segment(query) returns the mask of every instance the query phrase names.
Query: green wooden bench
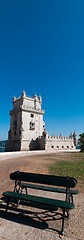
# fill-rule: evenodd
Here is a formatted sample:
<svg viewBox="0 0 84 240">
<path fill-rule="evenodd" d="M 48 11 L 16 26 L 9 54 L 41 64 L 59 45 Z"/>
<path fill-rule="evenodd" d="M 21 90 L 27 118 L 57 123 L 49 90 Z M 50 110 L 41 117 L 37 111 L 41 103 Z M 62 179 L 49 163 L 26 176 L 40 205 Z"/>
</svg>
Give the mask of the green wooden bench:
<svg viewBox="0 0 84 240">
<path fill-rule="evenodd" d="M 10 174 L 10 178 L 13 180 L 15 180 L 15 187 L 13 192 L 8 191 L 3 193 L 4 196 L 7 197 L 7 201 L 6 212 L 7 213 L 8 208 L 10 199 L 22 200 L 30 202 L 43 204 L 49 206 L 50 208 L 53 207 L 56 211 L 58 207 L 59 208 L 63 209 L 62 220 L 62 227 L 61 234 L 64 234 L 64 228 L 65 210 L 68 212 L 67 217 L 69 216 L 69 210 L 73 209 L 74 207 L 73 200 L 71 203 L 70 200 L 71 192 L 70 188 L 74 188 L 76 186 L 77 182 L 78 181 L 74 178 L 69 177 L 65 177 L 50 175 L 39 174 L 31 173 L 26 173 L 17 171 L 17 172 L 12 173 Z M 30 187 L 41 190 L 48 191 L 57 192 L 66 193 L 66 200 L 64 201 L 55 199 L 47 198 L 31 195 L 30 196 L 27 192 L 27 188 Z M 57 188 L 51 186 L 59 186 L 60 186 L 65 188 L 65 192 L 61 187 L 61 191 L 59 187 L 57 191 Z M 22 190 L 25 186 L 26 192 L 26 194 L 24 194 L 23 195 Z M 38 185 L 39 183 L 44 185 Z M 34 184 L 30 184 L 30 182 L 32 183 Z M 49 184 L 50 186 L 48 186 Z M 45 185 L 47 186 L 44 186 Z"/>
<path fill-rule="evenodd" d="M 33 173 L 26 173 L 25 175 L 26 178 L 26 174 L 27 174 L 27 182 L 26 180 L 25 178 L 24 181 L 26 181 L 26 182 L 23 182 L 23 180 L 22 181 L 18 178 L 19 179 L 15 179 L 17 178 L 17 173 L 21 174 L 25 174 L 24 173 L 20 173 L 19 171 L 12 173 L 10 175 L 11 180 L 15 180 L 15 186 L 14 191 L 18 190 L 17 188 L 19 187 L 19 192 L 21 189 L 21 193 L 25 187 L 26 194 L 28 194 L 28 190 L 26 189 L 31 188 L 33 188 L 34 189 L 48 191 L 62 193 L 66 194 L 66 200 L 68 200 L 72 202 L 73 204 L 73 195 L 77 195 L 79 193 L 78 190 L 73 190 L 66 186 L 62 185 L 62 179 L 63 181 L 63 185 L 64 183 L 64 179 L 66 182 L 66 178 L 68 179 L 68 177 L 65 177 L 54 176 L 55 178 L 55 184 L 52 185 L 59 186 L 63 187 L 65 188 L 60 188 L 47 186 L 34 184 L 26 183 L 28 182 L 41 183 L 42 180 L 42 184 L 46 184 L 44 179 L 44 183 L 43 181 L 42 177 L 43 178 L 47 177 L 47 181 L 48 181 L 47 185 L 49 185 L 49 180 L 51 180 L 51 175 L 37 174 Z M 75 183 L 75 187 L 77 183 L 77 180 L 74 178 L 70 178 L 69 176 L 69 180 L 72 179 L 74 179 Z M 40 176 L 40 182 L 39 180 L 37 182 L 36 177 L 37 175 L 38 179 L 39 179 Z M 31 177 L 35 178 L 33 182 L 31 178 Z M 51 183 L 50 184 L 51 186 Z"/>
</svg>

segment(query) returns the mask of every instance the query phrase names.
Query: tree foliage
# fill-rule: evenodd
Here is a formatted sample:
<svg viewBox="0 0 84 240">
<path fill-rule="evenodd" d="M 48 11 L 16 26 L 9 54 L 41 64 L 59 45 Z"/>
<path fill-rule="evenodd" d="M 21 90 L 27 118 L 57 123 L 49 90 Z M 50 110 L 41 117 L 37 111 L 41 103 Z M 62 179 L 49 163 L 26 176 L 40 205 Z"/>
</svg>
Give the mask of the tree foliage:
<svg viewBox="0 0 84 240">
<path fill-rule="evenodd" d="M 81 150 L 82 151 L 84 151 L 84 133 L 83 133 L 79 135 L 80 138 L 79 139 Z"/>
</svg>

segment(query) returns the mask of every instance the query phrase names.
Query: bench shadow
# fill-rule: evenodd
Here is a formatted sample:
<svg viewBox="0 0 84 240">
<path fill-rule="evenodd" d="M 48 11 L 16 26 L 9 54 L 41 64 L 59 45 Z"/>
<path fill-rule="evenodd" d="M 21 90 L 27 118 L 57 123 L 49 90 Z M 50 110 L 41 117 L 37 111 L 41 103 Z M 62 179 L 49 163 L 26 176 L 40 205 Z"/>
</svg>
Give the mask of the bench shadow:
<svg viewBox="0 0 84 240">
<path fill-rule="evenodd" d="M 9 221 L 15 222 L 20 224 L 27 225 L 31 227 L 42 229 L 44 230 L 45 229 L 51 230 L 57 232 L 59 235 L 61 231 L 55 228 L 55 230 L 52 226 L 52 223 L 50 228 L 48 222 L 57 221 L 61 219 L 62 219 L 62 214 L 56 211 L 56 209 L 48 207 L 48 206 L 40 204 L 37 205 L 35 202 L 35 204 L 31 203 L 31 204 L 27 202 L 21 202 L 20 200 L 20 206 L 18 207 L 17 208 L 15 204 L 13 200 L 13 202 L 9 204 L 8 210 L 6 218 Z M 0 203 L 0 218 L 5 218 L 6 205 L 6 201 Z M 28 209 L 22 209 L 23 205 L 24 206 L 30 207 L 37 208 L 32 210 L 27 208 Z M 40 209 L 39 211 L 36 209 Z M 4 200 L 3 197 L 2 200 Z M 43 212 L 41 211 L 44 210 Z"/>
</svg>

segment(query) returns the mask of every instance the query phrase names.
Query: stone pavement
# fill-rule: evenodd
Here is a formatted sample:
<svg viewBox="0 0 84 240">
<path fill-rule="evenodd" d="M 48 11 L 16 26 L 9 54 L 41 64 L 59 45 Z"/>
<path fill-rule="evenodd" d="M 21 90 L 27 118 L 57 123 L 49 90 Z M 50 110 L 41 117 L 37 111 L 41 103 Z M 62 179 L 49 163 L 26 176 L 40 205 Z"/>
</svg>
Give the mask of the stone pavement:
<svg viewBox="0 0 84 240">
<path fill-rule="evenodd" d="M 7 219 L 4 218 L 5 208 L 6 204 L 4 201 L 3 196 L 0 200 L 0 240 L 34 240 L 56 240 L 61 239 L 60 233 L 62 221 L 61 220 L 61 210 L 60 212 L 58 208 L 58 212 L 52 211 L 51 212 L 47 209 L 39 208 L 39 206 L 31 206 L 26 203 L 25 204 L 21 203 L 19 207 L 17 208 L 11 205 L 10 204 L 9 209 L 7 215 Z M 65 219 L 65 233 L 63 237 L 64 240 L 83 240 L 84 238 L 83 220 L 84 194 L 78 194 L 80 195 L 74 197 L 75 209 L 72 210 L 70 214 L 70 219 Z M 54 197 L 55 199 L 55 195 L 53 196 L 53 193 L 48 193 L 42 192 L 42 196 L 48 197 Z M 40 195 L 40 191 L 36 190 L 29 190 L 32 191 L 36 194 Z M 57 195 L 56 193 L 56 198 L 58 198 L 59 194 Z M 62 195 L 61 198 L 63 199 Z"/>
</svg>

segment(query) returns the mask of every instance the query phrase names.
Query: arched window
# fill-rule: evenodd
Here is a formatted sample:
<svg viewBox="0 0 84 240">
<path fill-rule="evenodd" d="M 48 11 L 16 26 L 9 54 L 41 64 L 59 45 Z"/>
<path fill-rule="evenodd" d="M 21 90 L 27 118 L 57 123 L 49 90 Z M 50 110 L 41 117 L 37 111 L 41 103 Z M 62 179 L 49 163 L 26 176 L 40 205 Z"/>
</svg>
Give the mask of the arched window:
<svg viewBox="0 0 84 240">
<path fill-rule="evenodd" d="M 30 123 L 30 130 L 35 130 L 35 124 L 32 120 Z"/>
<path fill-rule="evenodd" d="M 34 114 L 31 114 L 32 119 L 34 116 Z"/>
</svg>

